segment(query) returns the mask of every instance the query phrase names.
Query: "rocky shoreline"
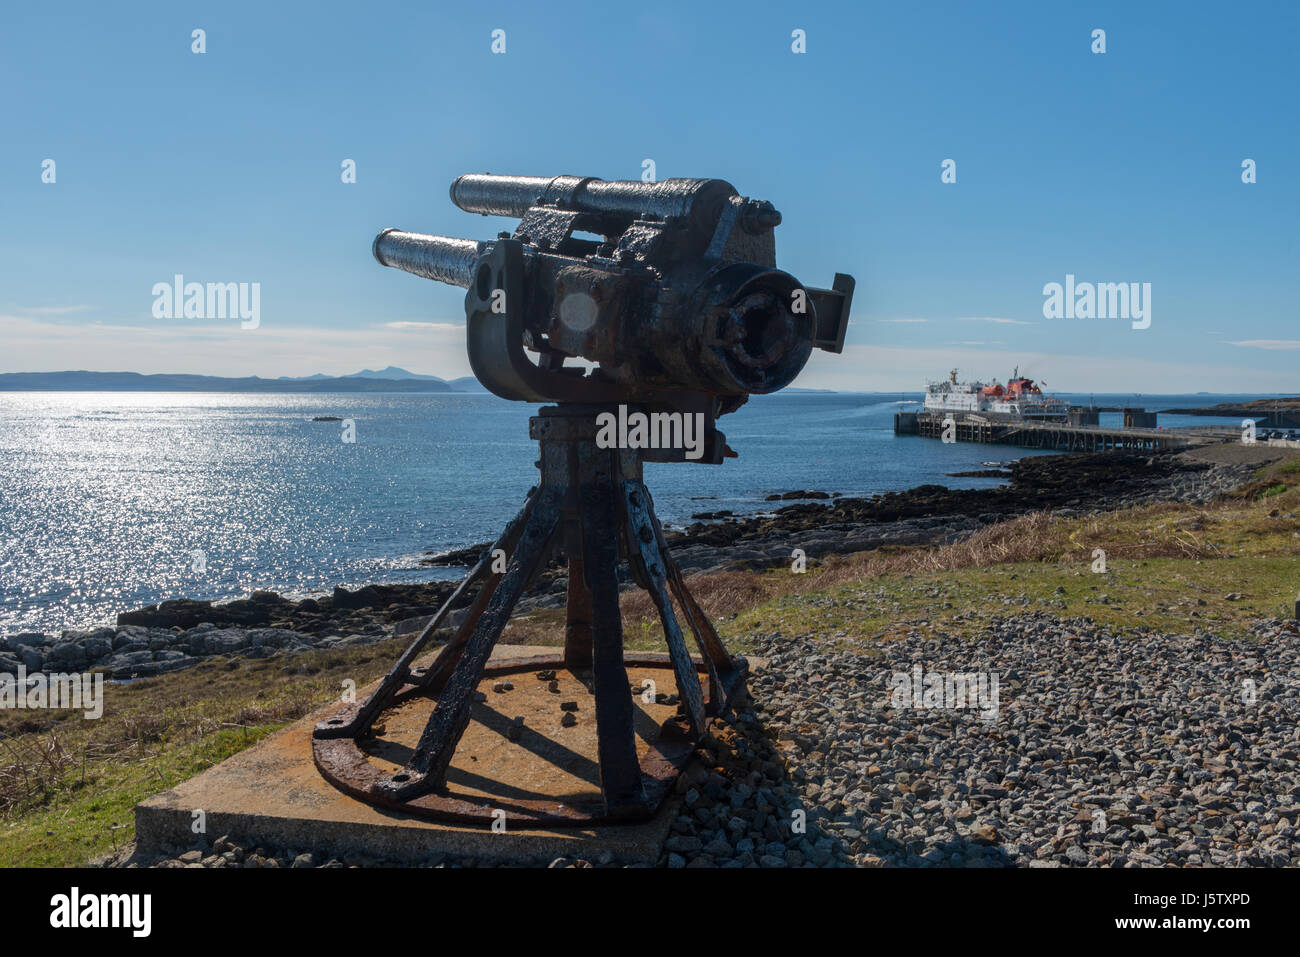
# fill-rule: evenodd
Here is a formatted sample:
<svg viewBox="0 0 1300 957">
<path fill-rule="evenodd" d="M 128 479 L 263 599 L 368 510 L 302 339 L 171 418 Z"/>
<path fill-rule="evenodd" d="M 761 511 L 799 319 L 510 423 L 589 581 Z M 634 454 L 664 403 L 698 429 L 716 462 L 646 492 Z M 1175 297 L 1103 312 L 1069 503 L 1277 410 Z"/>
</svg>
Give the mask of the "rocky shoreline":
<svg viewBox="0 0 1300 957">
<path fill-rule="evenodd" d="M 1067 516 L 1122 508 L 1157 500 L 1207 502 L 1250 479 L 1251 465 L 1213 464 L 1170 454 L 1149 456 L 1105 453 L 1029 457 L 1009 464 L 1007 484 L 985 489 L 952 489 L 933 484 L 861 499 L 812 490 L 773 497 L 790 503 L 750 517 L 707 512 L 685 528 L 667 531 L 674 560 L 686 572 L 739 568 L 758 569 L 788 564 L 796 548 L 812 560 L 889 546 L 947 544 L 959 541 L 992 523 L 1046 508 Z M 353 591 L 336 587 L 331 595 L 294 601 L 272 592 L 257 592 L 246 599 L 222 603 L 179 599 L 120 614 L 114 625 L 59 633 L 28 632 L 8 636 L 0 647 L 0 674 L 100 670 L 114 679 L 147 677 L 185 668 L 213 656 L 267 657 L 310 650 L 358 646 L 418 632 L 456 586 L 455 581 L 368 586 Z M 544 572 L 519 604 L 520 610 L 564 606 L 567 587 L 566 570 L 557 563 Z M 427 565 L 469 566 L 491 545 L 485 544 L 429 558 Z M 453 612 L 448 624 L 454 628 L 462 617 Z"/>
<path fill-rule="evenodd" d="M 830 501 L 804 501 L 752 516 L 738 517 L 723 513 L 707 513 L 685 528 L 665 533 L 675 561 L 687 573 L 741 566 L 757 568 L 788 564 L 796 547 L 813 559 L 897 545 L 951 544 L 990 524 L 1043 509 L 1067 516 L 1102 512 L 1156 501 L 1207 502 L 1241 485 L 1254 474 L 1250 464 L 1213 464 L 1175 454 L 1131 455 L 1111 452 L 1028 457 L 1009 464 L 1007 484 L 981 489 L 954 489 L 932 484 L 866 498 L 810 493 L 798 494 Z M 427 565 L 465 565 L 491 546 L 487 543 L 427 559 Z"/>
</svg>

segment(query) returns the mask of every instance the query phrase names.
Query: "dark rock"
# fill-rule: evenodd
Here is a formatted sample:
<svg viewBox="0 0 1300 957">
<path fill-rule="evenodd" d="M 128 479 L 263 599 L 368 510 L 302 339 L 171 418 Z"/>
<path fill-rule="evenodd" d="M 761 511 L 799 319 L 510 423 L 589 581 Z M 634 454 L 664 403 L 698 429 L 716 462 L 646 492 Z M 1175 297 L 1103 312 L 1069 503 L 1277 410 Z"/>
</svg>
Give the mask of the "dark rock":
<svg viewBox="0 0 1300 957">
<path fill-rule="evenodd" d="M 8 650 L 13 651 L 20 647 L 34 647 L 39 648 L 51 644 L 53 640 L 42 632 L 25 632 L 8 636 L 4 641 L 5 646 Z"/>
<path fill-rule="evenodd" d="M 66 641 L 53 645 L 46 654 L 46 661 L 49 667 L 57 669 L 77 669 L 84 668 L 88 662 L 85 650 L 81 645 L 74 641 Z"/>
</svg>

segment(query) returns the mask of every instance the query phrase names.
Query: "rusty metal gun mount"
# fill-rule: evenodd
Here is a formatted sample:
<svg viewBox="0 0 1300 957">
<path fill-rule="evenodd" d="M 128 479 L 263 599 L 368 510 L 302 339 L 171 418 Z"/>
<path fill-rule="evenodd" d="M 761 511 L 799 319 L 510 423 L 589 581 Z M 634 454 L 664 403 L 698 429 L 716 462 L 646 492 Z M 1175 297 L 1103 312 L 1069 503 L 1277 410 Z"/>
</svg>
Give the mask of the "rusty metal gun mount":
<svg viewBox="0 0 1300 957">
<path fill-rule="evenodd" d="M 364 702 L 345 704 L 315 728 L 312 751 L 319 771 L 339 789 L 369 803 L 430 817 L 488 823 L 504 807 L 512 822 L 528 825 L 578 825 L 643 818 L 655 811 L 713 718 L 725 713 L 747 676 L 746 660 L 729 655 L 674 564 L 642 476 L 642 461 L 689 461 L 683 448 L 619 448 L 600 441 L 599 417 L 619 409 L 699 415 L 705 430 L 697 461 L 716 464 L 733 454 L 714 423 L 754 394 L 775 392 L 795 379 L 814 347 L 841 352 L 854 281 L 837 273 L 831 290 L 805 287 L 775 266 L 773 230 L 782 218 L 770 204 L 744 198 L 721 180 L 674 179 L 658 183 L 471 175 L 452 183 L 451 200 L 466 211 L 523 218 L 514 232 L 485 243 L 383 230 L 372 249 L 379 263 L 466 288 L 467 342 L 472 371 L 487 388 L 506 399 L 558 403 L 530 419 L 530 436 L 540 443 L 540 479 L 521 510 Z M 518 788 L 505 799 L 448 787 L 448 768 L 478 706 L 483 678 L 561 668 L 583 683 L 594 699 L 599 795 L 537 796 Z M 489 657 L 518 600 L 554 557 L 568 562 L 564 653 L 489 665 Z M 651 597 L 663 625 L 668 657 L 624 654 L 619 598 L 619 562 Z M 648 734 L 627 675 L 631 666 L 669 670 L 681 702 L 674 713 Z M 376 726 L 417 699 L 434 704 L 417 742 L 376 759 Z M 463 621 L 427 669 L 414 666 L 452 611 L 469 605 Z M 680 610 L 700 653 L 693 659 L 678 621 Z M 568 359 L 585 359 L 586 367 L 566 367 Z"/>
</svg>

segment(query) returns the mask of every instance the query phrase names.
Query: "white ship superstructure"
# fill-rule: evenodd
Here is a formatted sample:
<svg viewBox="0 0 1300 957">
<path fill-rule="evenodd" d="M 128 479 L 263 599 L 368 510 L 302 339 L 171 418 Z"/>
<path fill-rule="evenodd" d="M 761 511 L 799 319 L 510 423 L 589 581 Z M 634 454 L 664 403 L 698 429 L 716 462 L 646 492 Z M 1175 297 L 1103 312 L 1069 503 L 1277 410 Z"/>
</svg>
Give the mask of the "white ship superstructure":
<svg viewBox="0 0 1300 957">
<path fill-rule="evenodd" d="M 952 369 L 947 380 L 932 382 L 927 385 L 923 411 L 934 413 L 964 413 L 983 416 L 992 420 L 1020 419 L 1042 421 L 1057 421 L 1067 419 L 1069 406 L 1060 400 L 1046 396 L 1032 379 L 1019 376 L 1017 369 L 1005 385 L 995 380 L 989 384 L 979 381 L 958 382 L 958 370 Z"/>
</svg>

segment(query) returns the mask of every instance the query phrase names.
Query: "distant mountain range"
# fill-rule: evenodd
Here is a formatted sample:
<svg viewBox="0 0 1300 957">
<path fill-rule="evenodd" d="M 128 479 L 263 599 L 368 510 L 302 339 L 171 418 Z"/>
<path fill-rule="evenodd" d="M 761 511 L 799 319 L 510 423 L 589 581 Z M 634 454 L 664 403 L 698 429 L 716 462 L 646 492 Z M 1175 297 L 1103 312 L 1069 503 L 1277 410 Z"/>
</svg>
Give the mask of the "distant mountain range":
<svg viewBox="0 0 1300 957">
<path fill-rule="evenodd" d="M 435 376 L 418 374 L 393 366 L 380 370 L 365 370 L 345 376 L 330 376 L 319 374 L 303 377 L 281 377 L 270 379 L 253 376 L 237 378 L 186 374 L 143 374 L 128 372 L 65 371 L 59 372 L 0 374 L 0 391 L 141 391 L 282 392 L 303 393 L 328 392 L 414 392 L 487 393 L 475 377 L 463 377 L 448 381 Z"/>
<path fill-rule="evenodd" d="M 340 377 L 333 377 L 318 373 L 310 376 L 298 377 L 280 376 L 277 380 L 298 381 L 315 381 L 334 378 L 360 378 L 394 380 L 421 380 L 437 382 L 443 382 L 447 381 L 435 376 L 415 373 L 395 366 L 389 366 L 381 370 L 365 370 Z M 471 377 L 470 381 L 477 381 Z"/>
</svg>

